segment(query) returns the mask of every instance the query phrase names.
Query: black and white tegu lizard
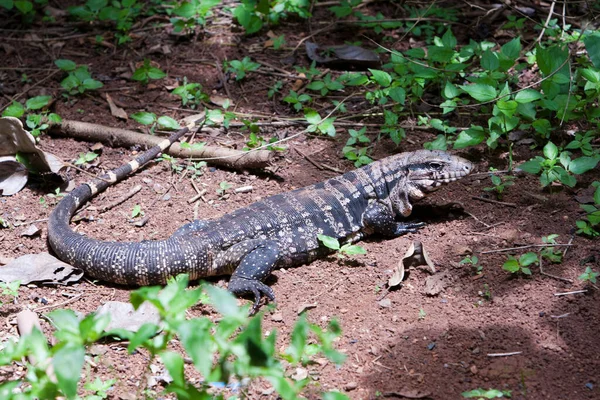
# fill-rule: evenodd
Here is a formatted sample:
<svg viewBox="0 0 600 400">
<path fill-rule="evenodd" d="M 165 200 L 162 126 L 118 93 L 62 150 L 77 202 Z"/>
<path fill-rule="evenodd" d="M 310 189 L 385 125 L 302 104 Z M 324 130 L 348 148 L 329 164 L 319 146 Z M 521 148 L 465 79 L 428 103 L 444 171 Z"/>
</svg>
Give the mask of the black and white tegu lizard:
<svg viewBox="0 0 600 400">
<path fill-rule="evenodd" d="M 424 197 L 426 193 L 445 183 L 454 181 L 469 174 L 473 167 L 468 160 L 443 152 L 422 150 L 390 156 L 358 169 L 313 185 L 269 197 L 216 219 L 194 221 L 183 226 L 167 239 L 136 242 L 112 242 L 96 240 L 75 232 L 69 226 L 70 220 L 78 208 L 99 192 L 130 174 L 155 157 L 187 132 L 185 128 L 144 153 L 134 160 L 89 183 L 83 184 L 64 197 L 50 215 L 48 229 L 49 244 L 59 257 L 94 278 L 119 284 L 132 285 L 165 284 L 168 278 L 186 272 L 192 280 L 217 275 L 231 275 L 229 290 L 237 295 L 248 293 L 254 294 L 256 308 L 262 293 L 273 301 L 275 297 L 272 289 L 263 282 L 275 268 L 293 266 L 308 263 L 332 251 L 319 242 L 317 235 L 322 234 L 336 238 L 343 242 L 356 242 L 368 234 L 379 234 L 392 237 L 415 231 L 423 224 L 402 221 L 412 210 L 411 201 Z"/>
</svg>

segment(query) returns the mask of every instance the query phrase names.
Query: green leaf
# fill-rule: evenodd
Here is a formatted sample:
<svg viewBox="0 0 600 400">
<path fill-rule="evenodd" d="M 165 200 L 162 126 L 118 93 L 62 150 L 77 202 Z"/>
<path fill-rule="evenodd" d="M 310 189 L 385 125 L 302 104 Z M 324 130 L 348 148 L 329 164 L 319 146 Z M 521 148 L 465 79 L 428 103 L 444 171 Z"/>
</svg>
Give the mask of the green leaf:
<svg viewBox="0 0 600 400">
<path fill-rule="evenodd" d="M 318 234 L 317 237 L 327 248 L 334 250 L 339 250 L 340 246 L 339 241 L 335 238 L 326 235 Z"/>
<path fill-rule="evenodd" d="M 532 127 L 539 133 L 546 137 L 550 134 L 551 130 L 551 125 L 550 121 L 547 120 L 542 118 L 537 120 L 532 123 Z"/>
<path fill-rule="evenodd" d="M 589 57 L 593 64 L 597 69 L 600 69 L 600 33 L 594 31 L 594 33 L 587 35 L 583 40 L 586 49 Z"/>
<path fill-rule="evenodd" d="M 539 67 L 544 76 L 548 76 L 554 73 L 560 73 L 567 76 L 569 75 L 569 63 L 567 62 L 569 55 L 568 50 L 566 46 L 552 45 L 546 48 L 542 48 L 539 44 L 536 48 L 536 59 Z"/>
<path fill-rule="evenodd" d="M 520 268 L 518 261 L 511 256 L 503 265 L 502 269 L 512 273 L 516 273 Z"/>
<path fill-rule="evenodd" d="M 571 173 L 579 175 L 584 173 L 592 169 L 594 169 L 600 160 L 599 158 L 595 157 L 581 157 L 571 161 L 568 168 Z"/>
<path fill-rule="evenodd" d="M 13 101 L 3 112 L 2 115 L 4 117 L 12 117 L 19 118 L 23 116 L 25 112 L 25 108 L 23 106 L 20 102 Z"/>
<path fill-rule="evenodd" d="M 163 71 L 158 68 L 154 67 L 150 67 L 148 70 L 148 76 L 149 78 L 154 80 L 161 79 L 167 76 L 167 74 Z"/>
<path fill-rule="evenodd" d="M 25 105 L 28 110 L 37 110 L 42 108 L 48 105 L 50 102 L 52 98 L 51 96 L 37 96 L 27 100 Z"/>
<path fill-rule="evenodd" d="M 94 79 L 88 78 L 83 81 L 82 84 L 85 89 L 91 90 L 95 90 L 100 88 L 103 87 L 103 83 L 102 83 L 99 81 Z"/>
<path fill-rule="evenodd" d="M 67 398 L 72 399 L 77 396 L 77 388 L 85 356 L 85 350 L 83 346 L 77 346 L 68 344 L 56 351 L 53 357 L 52 362 L 57 379 L 59 388 L 60 388 Z"/>
<path fill-rule="evenodd" d="M 520 37 L 516 37 L 516 38 L 508 42 L 501 47 L 501 53 L 503 54 L 510 59 L 514 61 L 519 57 L 521 50 L 522 47 L 520 41 Z"/>
<path fill-rule="evenodd" d="M 543 153 L 546 158 L 550 160 L 553 160 L 557 158 L 558 154 L 558 147 L 551 142 L 550 141 L 544 146 L 543 151 Z"/>
<path fill-rule="evenodd" d="M 33 5 L 32 1 L 24 0 L 15 0 L 14 3 L 15 7 L 23 14 L 31 13 L 30 12 L 34 10 L 33 9 Z"/>
<path fill-rule="evenodd" d="M 450 62 L 456 53 L 454 49 L 446 47 L 432 46 L 428 46 L 428 59 L 433 62 L 436 62 L 445 64 Z M 428 71 L 431 73 L 432 71 Z"/>
<path fill-rule="evenodd" d="M 518 168 L 525 172 L 533 174 L 537 174 L 541 171 L 542 167 L 542 162 L 545 160 L 541 157 L 539 156 L 535 156 L 537 157 L 526 162 L 521 164 Z"/>
<path fill-rule="evenodd" d="M 454 149 L 460 149 L 465 148 L 470 146 L 474 146 L 479 144 L 485 140 L 486 136 L 484 129 L 480 126 L 471 126 L 470 128 L 464 131 L 460 132 L 454 143 Z"/>
<path fill-rule="evenodd" d="M 450 29 L 448 29 L 444 34 L 441 39 L 443 46 L 448 48 L 453 49 L 457 46 L 457 40 Z"/>
<path fill-rule="evenodd" d="M 202 375 L 206 377 L 210 375 L 213 363 L 212 332 L 213 323 L 206 318 L 196 318 L 182 321 L 176 328 L 179 338 L 187 353 L 191 358 L 195 366 Z"/>
<path fill-rule="evenodd" d="M 361 246 L 357 245 L 343 245 L 340 250 L 344 253 L 348 255 L 352 255 L 365 254 L 367 253 L 366 249 Z"/>
<path fill-rule="evenodd" d="M 497 92 L 493 86 L 485 84 L 475 83 L 477 84 L 465 85 L 460 85 L 461 88 L 470 95 L 477 100 L 481 102 L 485 102 L 490 101 L 496 98 Z"/>
<path fill-rule="evenodd" d="M 135 350 L 142 345 L 148 340 L 156 335 L 160 330 L 158 326 L 152 323 L 144 323 L 135 333 L 129 342 L 127 349 L 130 354 Z"/>
<path fill-rule="evenodd" d="M 350 398 L 346 395 L 337 391 L 331 391 L 333 392 L 329 392 L 323 393 L 323 400 L 350 400 Z"/>
<path fill-rule="evenodd" d="M 382 87 L 388 87 L 391 83 L 392 79 L 390 74 L 384 71 L 373 69 L 369 69 L 369 70 L 373 76 L 373 80 L 379 85 Z"/>
<path fill-rule="evenodd" d="M 406 96 L 406 92 L 404 88 L 400 87 L 395 87 L 390 89 L 388 93 L 389 97 L 397 103 L 403 105 L 405 105 Z"/>
<path fill-rule="evenodd" d="M 482 54 L 481 59 L 481 66 L 484 70 L 489 71 L 494 71 L 498 69 L 500 65 L 500 63 L 497 54 L 488 49 Z"/>
<path fill-rule="evenodd" d="M 75 70 L 77 66 L 76 63 L 70 60 L 64 59 L 59 59 L 54 61 L 55 65 L 60 69 L 64 71 L 71 71 Z"/>
<path fill-rule="evenodd" d="M 542 96 L 540 92 L 536 90 L 532 89 L 526 89 L 519 92 L 515 95 L 515 100 L 519 103 L 529 103 L 540 99 Z"/>
<path fill-rule="evenodd" d="M 520 256 L 519 260 L 519 264 L 522 266 L 527 266 L 538 262 L 538 256 L 537 254 L 532 252 L 528 252 Z"/>
<path fill-rule="evenodd" d="M 130 117 L 139 123 L 140 123 L 144 125 L 149 125 L 155 122 L 156 120 L 156 115 L 152 113 L 146 112 L 140 112 L 132 114 L 131 113 Z"/>
<path fill-rule="evenodd" d="M 175 384 L 179 386 L 184 386 L 186 382 L 184 374 L 184 361 L 181 355 L 173 351 L 165 351 L 160 354 L 160 358 L 168 371 Z"/>
<path fill-rule="evenodd" d="M 175 130 L 180 128 L 180 126 L 176 120 L 170 117 L 166 116 L 162 116 L 157 119 L 157 123 L 162 127 L 168 129 Z"/>
<path fill-rule="evenodd" d="M 229 316 L 242 319 L 246 317 L 246 311 L 237 305 L 237 299 L 228 291 L 206 283 L 203 287 L 209 297 L 210 304 L 220 313 L 225 317 Z"/>
<path fill-rule="evenodd" d="M 518 104 L 516 101 L 512 100 L 498 100 L 496 103 L 496 108 L 497 106 L 501 113 L 509 117 L 513 116 L 517 109 Z"/>
<path fill-rule="evenodd" d="M 460 94 L 458 88 L 453 84 L 449 81 L 446 81 L 443 94 L 446 99 L 452 99 L 456 97 Z"/>
</svg>

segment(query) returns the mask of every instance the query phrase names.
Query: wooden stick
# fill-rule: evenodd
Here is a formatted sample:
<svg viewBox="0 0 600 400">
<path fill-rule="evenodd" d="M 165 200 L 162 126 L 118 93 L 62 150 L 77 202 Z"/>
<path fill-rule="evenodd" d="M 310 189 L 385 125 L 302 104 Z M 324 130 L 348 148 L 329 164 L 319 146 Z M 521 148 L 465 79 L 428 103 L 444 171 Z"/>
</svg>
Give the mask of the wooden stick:
<svg viewBox="0 0 600 400">
<path fill-rule="evenodd" d="M 127 193 L 121 197 L 107 204 L 99 209 L 99 213 L 103 213 L 117 206 L 132 197 L 140 191 L 141 191 L 142 187 L 141 185 L 136 185 Z"/>
<path fill-rule="evenodd" d="M 472 199 L 490 203 L 502 205 L 515 208 L 517 207 L 517 204 L 513 203 L 503 202 L 495 200 L 485 198 L 477 196 L 472 196 Z"/>
</svg>

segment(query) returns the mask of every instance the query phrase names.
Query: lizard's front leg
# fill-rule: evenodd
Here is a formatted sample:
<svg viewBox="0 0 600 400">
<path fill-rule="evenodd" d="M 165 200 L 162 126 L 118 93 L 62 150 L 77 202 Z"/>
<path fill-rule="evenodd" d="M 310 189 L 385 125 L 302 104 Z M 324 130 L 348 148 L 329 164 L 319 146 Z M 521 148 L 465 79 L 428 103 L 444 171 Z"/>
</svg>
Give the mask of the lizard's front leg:
<svg viewBox="0 0 600 400">
<path fill-rule="evenodd" d="M 271 301 L 275 301 L 275 296 L 273 290 L 262 282 L 272 273 L 281 257 L 280 249 L 278 242 L 272 240 L 250 239 L 236 244 L 226 251 L 225 255 L 227 262 L 237 266 L 229 281 L 228 290 L 236 295 L 252 293 L 255 299 L 251 312 L 252 314 L 258 309 L 260 301 L 261 295 L 267 296 Z"/>
<path fill-rule="evenodd" d="M 407 233 L 411 233 L 415 232 L 420 228 L 426 224 L 423 223 L 399 222 L 395 220 L 395 217 L 386 205 L 379 202 L 373 202 L 368 206 L 363 215 L 363 226 L 369 231 L 386 236 L 395 237 Z"/>
</svg>

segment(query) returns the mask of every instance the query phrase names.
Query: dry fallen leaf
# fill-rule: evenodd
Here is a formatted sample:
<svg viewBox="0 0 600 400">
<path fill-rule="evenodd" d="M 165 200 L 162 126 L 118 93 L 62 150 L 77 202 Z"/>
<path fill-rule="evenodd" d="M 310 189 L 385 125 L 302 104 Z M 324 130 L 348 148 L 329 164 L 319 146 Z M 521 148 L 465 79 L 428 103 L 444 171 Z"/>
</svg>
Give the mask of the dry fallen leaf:
<svg viewBox="0 0 600 400">
<path fill-rule="evenodd" d="M 420 241 L 414 241 L 409 247 L 402 258 L 398 263 L 396 268 L 393 274 L 388 281 L 388 287 L 391 288 L 400 285 L 403 280 L 404 280 L 406 267 L 428 265 L 432 271 L 432 274 L 436 272 L 434 264 L 431 262 L 425 249 Z"/>
<path fill-rule="evenodd" d="M 27 179 L 27 169 L 40 173 L 47 172 L 58 173 L 65 165 L 59 158 L 36 147 L 35 139 L 29 132 L 24 129 L 20 120 L 13 117 L 2 117 L 0 120 L 0 159 L 4 160 L 0 164 L 0 191 L 4 195 L 9 195 L 18 192 L 24 185 L 23 179 Z M 26 162 L 27 166 L 26 168 L 20 161 Z M 19 160 L 17 162 L 17 153 Z"/>
<path fill-rule="evenodd" d="M 106 94 L 106 99 L 110 109 L 111 115 L 112 115 L 117 118 L 123 119 L 124 120 L 128 120 L 128 116 L 124 109 L 120 107 L 117 106 L 114 102 L 111 96 L 107 93 Z"/>
<path fill-rule="evenodd" d="M 83 275 L 83 271 L 59 260 L 48 253 L 42 253 L 25 255 L 17 258 L 6 265 L 0 268 L 0 281 L 7 282 L 21 281 L 21 285 L 33 282 L 44 282 L 61 283 L 65 284 L 79 281 Z"/>
</svg>

